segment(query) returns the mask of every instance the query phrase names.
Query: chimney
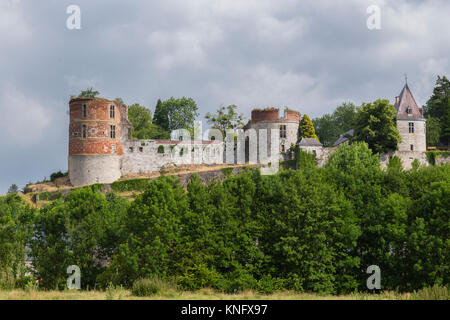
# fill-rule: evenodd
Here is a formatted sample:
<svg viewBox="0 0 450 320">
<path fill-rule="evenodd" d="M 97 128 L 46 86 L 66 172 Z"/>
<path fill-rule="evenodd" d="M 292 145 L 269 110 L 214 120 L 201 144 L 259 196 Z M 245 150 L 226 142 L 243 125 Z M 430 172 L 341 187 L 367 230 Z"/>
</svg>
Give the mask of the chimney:
<svg viewBox="0 0 450 320">
<path fill-rule="evenodd" d="M 395 105 L 398 105 L 399 103 L 399 96 L 396 96 L 395 99 Z"/>
</svg>

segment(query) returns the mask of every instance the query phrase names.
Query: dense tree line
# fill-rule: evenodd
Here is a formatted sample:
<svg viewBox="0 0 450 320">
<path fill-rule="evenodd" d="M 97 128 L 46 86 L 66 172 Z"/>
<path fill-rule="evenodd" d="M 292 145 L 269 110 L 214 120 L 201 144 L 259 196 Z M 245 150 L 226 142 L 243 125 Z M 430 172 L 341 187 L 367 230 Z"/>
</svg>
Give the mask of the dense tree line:
<svg viewBox="0 0 450 320">
<path fill-rule="evenodd" d="M 17 269 L 24 257 L 25 244 L 27 242 L 41 288 L 64 288 L 68 276 L 66 270 L 69 265 L 79 265 L 83 288 L 105 287 L 110 283 L 130 287 L 138 278 L 158 276 L 167 280 L 175 280 L 182 289 L 193 290 L 208 286 L 228 293 L 250 288 L 266 293 L 279 289 L 328 293 L 343 293 L 366 290 L 367 266 L 377 265 L 381 268 L 382 289 L 406 291 L 449 282 L 450 241 L 449 237 L 450 183 L 450 165 L 415 168 L 404 172 L 398 158 L 392 158 L 386 171 L 381 170 L 378 158 L 364 143 L 340 146 L 323 168 L 317 168 L 312 157 L 300 156 L 299 170 L 286 169 L 273 176 L 262 176 L 258 170 L 248 170 L 236 176 L 228 175 L 223 182 L 204 183 L 194 174 L 185 189 L 176 177 L 166 176 L 150 182 L 144 192 L 131 202 L 112 193 L 102 194 L 93 187 L 78 189 L 38 210 L 31 209 L 14 193 L 0 199 L 0 266 L 2 274 L 18 274 Z"/>
</svg>

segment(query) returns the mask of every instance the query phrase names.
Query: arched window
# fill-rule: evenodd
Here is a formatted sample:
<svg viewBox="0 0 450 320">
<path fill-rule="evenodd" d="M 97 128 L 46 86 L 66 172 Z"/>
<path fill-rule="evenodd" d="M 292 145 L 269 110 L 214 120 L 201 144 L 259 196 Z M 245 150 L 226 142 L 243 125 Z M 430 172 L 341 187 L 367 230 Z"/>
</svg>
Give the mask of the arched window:
<svg viewBox="0 0 450 320">
<path fill-rule="evenodd" d="M 110 105 L 110 118 L 115 118 L 115 109 L 114 105 Z"/>
<path fill-rule="evenodd" d="M 161 144 L 158 148 L 157 152 L 160 153 L 164 153 L 165 152 L 163 144 L 162 146 Z"/>
</svg>

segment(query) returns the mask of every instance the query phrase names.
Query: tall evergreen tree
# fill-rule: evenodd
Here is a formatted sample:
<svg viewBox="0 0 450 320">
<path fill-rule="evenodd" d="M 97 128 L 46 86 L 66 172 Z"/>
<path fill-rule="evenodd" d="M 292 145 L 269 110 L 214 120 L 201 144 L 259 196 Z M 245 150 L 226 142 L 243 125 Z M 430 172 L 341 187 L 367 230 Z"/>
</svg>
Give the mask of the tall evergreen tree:
<svg viewBox="0 0 450 320">
<path fill-rule="evenodd" d="M 424 109 L 425 115 L 430 117 L 439 119 L 440 127 L 440 141 L 445 144 L 450 145 L 450 81 L 444 76 L 438 76 L 434 90 L 432 95 L 429 100 L 428 100 Z"/>
<path fill-rule="evenodd" d="M 319 140 L 315 132 L 314 126 L 311 120 L 308 115 L 305 114 L 300 122 L 299 131 L 300 129 L 300 137 L 303 138 L 314 138 L 318 140 Z"/>
<path fill-rule="evenodd" d="M 153 123 L 157 125 L 163 129 L 164 130 L 169 131 L 169 123 L 168 110 L 164 108 L 164 107 L 160 99 L 158 99 L 155 109 L 153 120 Z"/>
</svg>

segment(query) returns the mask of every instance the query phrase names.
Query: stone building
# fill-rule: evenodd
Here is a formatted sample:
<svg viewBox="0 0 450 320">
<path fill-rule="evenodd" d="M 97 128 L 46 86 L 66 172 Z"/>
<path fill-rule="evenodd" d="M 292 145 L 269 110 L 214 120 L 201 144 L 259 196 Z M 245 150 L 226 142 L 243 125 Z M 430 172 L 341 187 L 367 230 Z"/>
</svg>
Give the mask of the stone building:
<svg viewBox="0 0 450 320">
<path fill-rule="evenodd" d="M 70 183 L 75 186 L 87 185 L 97 183 L 112 183 L 126 174 L 135 173 L 143 173 L 157 171 L 166 166 L 196 163 L 205 163 L 209 164 L 222 163 L 223 159 L 223 143 L 218 141 L 190 141 L 168 140 L 132 140 L 131 135 L 132 125 L 128 119 L 127 106 L 120 102 L 101 98 L 94 98 L 78 97 L 70 100 L 69 105 L 70 112 L 68 168 Z"/>
<path fill-rule="evenodd" d="M 417 160 L 421 165 L 427 165 L 426 154 L 426 120 L 423 115 L 423 109 L 418 106 L 407 83 L 406 83 L 399 96 L 395 98 L 394 106 L 397 112 L 396 117 L 397 127 L 401 137 L 401 141 L 398 145 L 398 150 L 380 155 L 381 166 L 385 168 L 391 157 L 395 156 L 399 157 L 405 169 L 411 169 L 413 160 Z M 340 145 L 348 141 L 355 134 L 353 129 L 341 135 L 337 141 L 333 144 L 333 148 L 324 148 L 315 143 L 311 146 L 311 141 L 300 142 L 299 147 L 303 150 L 309 152 L 313 152 L 317 155 L 318 165 L 324 164 L 328 158 L 334 151 Z"/>
<path fill-rule="evenodd" d="M 263 109 L 253 109 L 251 113 L 251 120 L 244 127 L 244 129 L 247 133 L 249 129 L 254 129 L 259 137 L 261 128 L 267 130 L 267 145 L 268 150 L 271 150 L 271 129 L 279 129 L 279 138 L 278 136 L 280 155 L 281 159 L 284 159 L 286 154 L 291 146 L 295 146 L 298 141 L 298 133 L 300 117 L 300 113 L 296 111 L 286 108 L 282 111 L 278 108 L 267 108 Z M 257 153 L 259 156 L 259 151 Z M 259 140 L 258 145 L 259 147 Z"/>
<path fill-rule="evenodd" d="M 395 98 L 395 102 L 394 106 L 397 111 L 397 127 L 402 138 L 402 140 L 398 146 L 398 151 L 403 152 L 426 152 L 426 120 L 423 115 L 423 108 L 419 107 L 418 106 L 409 88 L 407 83 L 406 83 L 399 96 Z"/>
</svg>

